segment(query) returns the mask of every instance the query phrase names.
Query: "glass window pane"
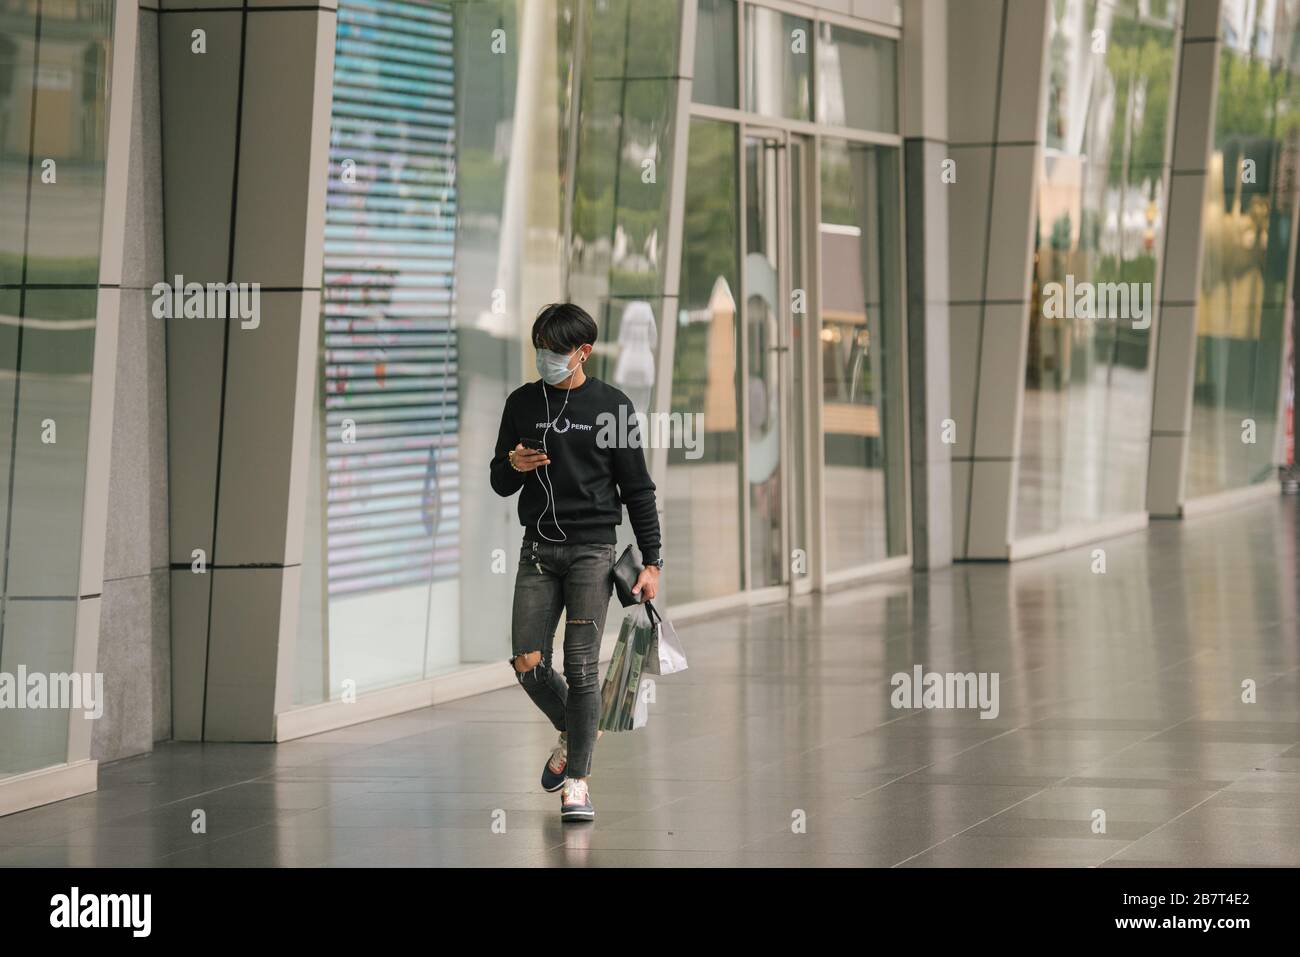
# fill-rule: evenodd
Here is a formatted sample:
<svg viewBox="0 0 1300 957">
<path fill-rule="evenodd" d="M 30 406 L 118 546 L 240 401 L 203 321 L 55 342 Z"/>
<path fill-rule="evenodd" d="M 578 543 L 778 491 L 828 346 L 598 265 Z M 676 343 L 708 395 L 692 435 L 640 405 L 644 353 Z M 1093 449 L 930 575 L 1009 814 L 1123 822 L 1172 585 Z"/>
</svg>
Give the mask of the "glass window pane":
<svg viewBox="0 0 1300 957">
<path fill-rule="evenodd" d="M 659 328 L 663 311 L 663 299 L 649 297 L 610 299 L 603 316 L 597 320 L 601 331 L 597 346 L 587 364 L 587 373 L 615 386 L 629 398 L 634 409 L 647 414 L 653 411 L 651 403 L 658 364 Z M 628 532 L 628 541 L 633 542 L 628 522 L 618 527 L 620 533 Z M 651 461 L 652 449 L 646 449 L 647 462 Z"/>
<path fill-rule="evenodd" d="M 26 290 L 21 335 L 18 347 L 18 383 L 10 535 L 10 564 L 7 581 L 7 596 L 74 596 L 78 594 L 81 521 L 88 437 L 97 294 L 93 289 Z"/>
<path fill-rule="evenodd" d="M 7 383 L 0 395 L 3 422 L 16 425 L 12 450 L 9 433 L 4 433 L 4 464 L 12 463 L 12 488 L 6 488 L 10 471 L 3 472 L 0 494 L 8 494 L 2 514 L 9 522 L 8 565 L 0 642 L 0 672 L 14 674 L 21 665 L 30 672 L 67 673 L 72 668 L 81 550 L 81 533 L 97 294 L 95 290 L 30 290 L 25 290 L 21 330 L 7 323 L 0 335 L 0 361 L 8 366 L 0 371 Z M 0 777 L 66 761 L 68 712 L 62 709 L 0 710 Z M 17 305 L 13 296 L 0 296 L 0 312 L 10 321 Z"/>
<path fill-rule="evenodd" d="M 5 27 L 0 36 L 0 285 L 21 283 L 26 240 L 30 147 L 32 89 L 34 80 L 36 44 L 35 33 L 36 6 L 8 4 L 4 7 Z"/>
<path fill-rule="evenodd" d="M 1018 539 L 1143 511 L 1149 443 L 1150 329 L 1157 255 L 1162 246 L 1163 168 L 1176 36 L 1174 28 L 1140 22 L 1135 10 L 1102 9 L 1092 0 L 1069 0 L 1053 9 L 1045 152 L 1038 176 L 1038 218 L 1033 295 L 1029 320 L 1015 534 Z M 1115 300 L 1127 313 L 1104 305 L 1105 315 L 1077 314 L 1073 301 L 1079 293 L 1100 295 L 1107 289 L 1124 290 L 1125 298 Z M 1104 24 L 1108 38 L 1104 55 L 1093 51 L 1092 31 Z"/>
<path fill-rule="evenodd" d="M 392 15 L 377 20 L 366 0 L 344 0 L 339 9 L 325 230 L 322 342 L 307 509 L 295 704 L 311 704 L 339 697 L 348 678 L 360 692 L 404 683 L 508 655 L 514 562 L 522 532 L 512 502 L 501 500 L 484 480 L 505 397 L 533 374 L 524 336 L 539 305 L 559 298 L 567 112 L 576 101 L 569 83 L 578 4 L 565 0 L 538 0 L 539 16 L 521 0 L 447 4 L 391 0 Z M 678 5 L 676 0 L 658 0 L 643 7 L 611 1 L 619 37 Z M 675 54 L 667 47 L 637 51 L 639 65 L 657 76 Z M 639 143 L 645 97 L 630 99 L 629 141 Z M 481 40 L 500 28 L 508 39 L 502 53 L 485 57 Z M 539 67 L 524 83 L 518 68 L 526 56 Z"/>
<path fill-rule="evenodd" d="M 586 8 L 588 14 L 586 22 L 588 61 L 584 68 L 594 77 L 603 79 L 628 77 L 645 78 L 661 78 L 675 76 L 678 71 L 678 44 L 680 37 L 680 0 L 593 0 Z M 543 5 L 556 0 L 542 0 Z M 562 2 L 561 7 L 571 6 Z"/>
<path fill-rule="evenodd" d="M 570 298 L 595 315 L 601 301 L 609 297 L 658 296 L 661 285 L 662 243 L 667 234 L 668 194 L 670 178 L 659 173 L 672 154 L 676 99 L 673 82 L 660 79 L 594 80 L 588 85 L 579 135 L 573 218 L 573 244 L 575 248 L 570 276 Z"/>
<path fill-rule="evenodd" d="M 873 131 L 897 132 L 896 41 L 823 22 L 820 26 L 817 47 L 817 117 L 819 122 Z"/>
<path fill-rule="evenodd" d="M 697 19 L 694 75 L 692 96 L 695 102 L 733 108 L 737 106 L 737 16 L 735 0 L 699 0 Z"/>
<path fill-rule="evenodd" d="M 664 493 L 664 557 L 671 574 L 672 602 L 683 602 L 735 593 L 741 588 L 740 553 L 740 476 L 738 452 L 737 326 L 738 251 L 737 132 L 731 124 L 692 118 L 690 125 L 679 310 L 673 356 L 671 412 L 703 415 L 703 437 L 698 453 L 688 458 L 684 449 L 670 449 Z"/>
<path fill-rule="evenodd" d="M 812 119 L 812 22 L 806 19 L 763 7 L 751 5 L 746 7 L 745 30 L 745 109 L 760 114 L 807 120 Z"/>
<path fill-rule="evenodd" d="M 77 10 L 75 26 L 43 7 L 39 61 L 35 89 L 35 123 L 32 132 L 32 175 L 25 275 L 26 283 L 92 283 L 97 281 L 102 206 L 107 112 L 105 89 L 113 4 L 88 4 L 85 11 Z"/>
<path fill-rule="evenodd" d="M 1293 59 L 1295 54 L 1291 44 L 1297 19 L 1300 19 L 1300 9 L 1295 0 L 1234 0 L 1220 4 L 1220 34 L 1223 45 L 1237 53 L 1281 66 Z"/>
<path fill-rule="evenodd" d="M 22 665 L 28 673 L 69 674 L 73 667 L 73 646 L 78 602 L 74 599 L 52 600 L 8 598 L 4 603 L 5 638 L 0 647 L 0 672 L 15 676 Z M 84 720 L 80 714 L 64 708 L 24 708 L 0 707 L 0 778 L 63 763 L 68 759 L 68 721 L 74 712 L 78 721 Z"/>
<path fill-rule="evenodd" d="M 824 472 L 827 568 L 832 571 L 858 566 L 907 552 L 901 330 L 898 155 L 896 149 L 824 139 L 821 145 L 821 281 L 820 330 L 823 370 Z"/>
<path fill-rule="evenodd" d="M 22 289 L 0 289 L 0 534 L 8 527 L 9 506 L 8 483 L 13 455 L 11 440 L 17 399 L 18 343 Z M 0 548 L 0 581 L 4 580 L 7 555 Z"/>
<path fill-rule="evenodd" d="M 430 634 L 430 603 L 436 593 L 446 609 L 456 609 L 457 464 L 456 346 L 450 311 L 456 195 L 454 180 L 452 13 L 446 8 L 406 2 L 393 10 L 409 13 L 373 22 L 358 5 L 341 4 L 335 63 L 330 178 L 327 197 L 321 356 L 302 603 L 299 702 L 311 703 L 337 696 L 348 678 L 360 692 L 425 677 L 428 658 L 458 652 L 455 641 L 441 641 L 441 627 Z M 470 164 L 476 189 L 484 171 Z"/>
<path fill-rule="evenodd" d="M 40 31 L 36 31 L 37 4 L 7 4 L 0 41 L 0 287 L 0 327 L 0 533 L 7 543 L 0 570 L 0 672 L 68 673 L 72 670 L 80 579 L 81 535 L 98 292 L 93 286 L 98 278 L 107 106 L 106 68 L 111 41 L 112 4 L 64 5 L 46 3 L 40 7 Z M 58 764 L 67 759 L 69 711 L 54 708 L 30 710 L 0 709 L 0 777 Z"/>
<path fill-rule="evenodd" d="M 596 345 L 587 363 L 587 373 L 615 386 L 627 396 L 635 410 L 647 414 L 654 411 L 655 384 L 659 365 L 659 344 L 664 305 L 662 298 L 647 295 L 627 298 L 612 297 L 606 300 L 599 312 L 593 314 L 600 330 Z M 616 526 L 616 550 L 620 554 L 627 545 L 636 543 L 634 530 L 628 520 Z M 658 450 L 652 447 L 645 447 L 646 464 L 653 468 Z M 702 439 L 698 432 L 683 432 L 681 436 Z M 670 555 L 666 550 L 662 556 L 667 560 Z"/>
<path fill-rule="evenodd" d="M 1221 52 L 1214 148 L 1211 156 L 1205 200 L 1201 295 L 1198 302 L 1192 415 L 1186 493 L 1193 498 L 1272 479 L 1280 381 L 1288 306 L 1285 300 L 1288 247 L 1292 228 L 1291 197 L 1276 187 L 1287 175 L 1295 131 L 1297 75 L 1272 59 L 1294 47 L 1294 24 L 1265 15 L 1272 7 L 1248 5 L 1247 15 Z"/>
</svg>

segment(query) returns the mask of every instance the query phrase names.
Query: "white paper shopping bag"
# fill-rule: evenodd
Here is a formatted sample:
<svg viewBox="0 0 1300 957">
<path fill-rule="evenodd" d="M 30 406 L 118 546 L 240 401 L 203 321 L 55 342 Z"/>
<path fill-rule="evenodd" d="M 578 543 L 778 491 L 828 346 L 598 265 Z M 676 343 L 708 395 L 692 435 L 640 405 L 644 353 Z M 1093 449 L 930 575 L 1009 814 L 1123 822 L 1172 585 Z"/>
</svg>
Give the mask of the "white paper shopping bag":
<svg viewBox="0 0 1300 957">
<path fill-rule="evenodd" d="M 646 608 L 654 627 L 653 637 L 644 670 L 652 674 L 666 675 L 684 671 L 688 666 L 685 654 L 680 641 L 671 622 L 661 616 L 650 602 L 646 602 Z"/>
</svg>

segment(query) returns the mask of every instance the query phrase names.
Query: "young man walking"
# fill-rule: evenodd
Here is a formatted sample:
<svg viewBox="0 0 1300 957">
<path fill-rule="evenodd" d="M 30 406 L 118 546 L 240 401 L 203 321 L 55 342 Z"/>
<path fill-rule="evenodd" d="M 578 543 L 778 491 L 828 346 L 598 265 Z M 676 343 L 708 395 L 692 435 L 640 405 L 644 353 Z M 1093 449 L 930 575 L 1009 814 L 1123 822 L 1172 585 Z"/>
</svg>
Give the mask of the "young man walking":
<svg viewBox="0 0 1300 957">
<path fill-rule="evenodd" d="M 525 530 L 514 594 L 511 661 L 520 684 L 561 735 L 542 771 L 542 787 L 549 791 L 562 790 L 561 815 L 563 821 L 590 821 L 595 815 L 588 783 L 601 703 L 598 664 L 601 638 L 613 584 L 617 530 L 625 504 L 644 564 L 634 590 L 646 600 L 655 597 L 662 565 L 655 492 L 639 442 L 634 448 L 620 435 L 611 448 L 598 441 L 605 413 L 616 423 L 632 422 L 634 409 L 626 394 L 583 372 L 598 334 L 594 320 L 576 304 L 558 303 L 545 307 L 535 320 L 531 335 L 541 380 L 519 387 L 506 400 L 491 468 L 491 486 L 504 498 L 520 492 L 518 513 Z M 565 612 L 563 677 L 552 668 L 553 640 L 561 609 Z"/>
</svg>

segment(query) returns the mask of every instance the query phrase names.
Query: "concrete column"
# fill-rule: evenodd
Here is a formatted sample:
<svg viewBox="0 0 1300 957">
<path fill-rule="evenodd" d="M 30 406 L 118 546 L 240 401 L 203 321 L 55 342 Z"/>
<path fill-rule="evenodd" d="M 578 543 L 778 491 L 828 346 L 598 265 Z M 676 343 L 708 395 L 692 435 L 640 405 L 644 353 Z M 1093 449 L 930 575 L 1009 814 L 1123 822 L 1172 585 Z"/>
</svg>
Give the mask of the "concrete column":
<svg viewBox="0 0 1300 957">
<path fill-rule="evenodd" d="M 170 640 L 168 617 L 166 358 L 164 323 L 151 315 L 151 288 L 162 279 L 162 199 L 157 66 L 158 11 L 155 5 L 139 8 L 128 166 L 124 190 L 126 219 L 121 243 L 114 244 L 121 257 L 121 295 L 103 584 L 97 669 L 104 674 L 105 710 L 95 727 L 92 754 L 98 760 L 111 760 L 149 751 L 155 741 L 171 737 Z"/>
<path fill-rule="evenodd" d="M 166 277 L 190 283 L 238 283 L 248 295 L 258 283 L 259 313 L 254 318 L 176 317 L 167 319 L 174 717 L 176 738 L 204 740 L 274 740 L 275 714 L 291 701 L 308 462 L 319 330 L 324 209 L 336 10 L 333 6 L 252 0 L 244 6 L 165 0 L 160 19 Z"/>
<path fill-rule="evenodd" d="M 105 546 L 109 504 L 110 469 L 116 388 L 117 358 L 127 186 L 132 128 L 138 9 L 134 0 L 124 0 L 116 5 L 109 84 L 109 115 L 105 162 L 101 239 L 90 408 L 86 452 L 86 474 L 81 521 L 81 560 L 77 591 L 76 632 L 71 671 L 77 673 L 98 671 L 101 602 L 105 576 Z M 73 766 L 90 759 L 94 723 L 75 710 L 68 717 L 68 765 Z"/>
<path fill-rule="evenodd" d="M 1030 295 L 1036 182 L 1042 147 L 1048 11 L 1042 0 L 948 0 L 947 68 L 948 141 L 945 158 L 954 161 L 955 182 L 948 183 L 948 241 L 950 401 L 956 441 L 952 448 L 953 552 L 957 558 L 1007 559 L 1014 513 Z"/>
<path fill-rule="evenodd" d="M 1196 318 L 1201 276 L 1203 224 L 1209 157 L 1212 150 L 1219 67 L 1220 0 L 1188 0 L 1184 13 L 1183 33 L 1179 51 L 1167 223 L 1163 236 L 1155 335 L 1156 346 L 1147 491 L 1147 510 L 1153 517 L 1178 517 L 1182 513 L 1191 422 L 1196 342 Z"/>
<path fill-rule="evenodd" d="M 913 565 L 920 570 L 950 565 L 953 557 L 952 447 L 943 441 L 943 421 L 950 416 L 948 199 L 950 186 L 942 180 L 943 162 L 948 156 L 947 89 L 948 37 L 946 0 L 918 0 L 903 7 L 902 60 L 905 205 L 907 248 L 907 315 L 910 421 Z"/>
</svg>

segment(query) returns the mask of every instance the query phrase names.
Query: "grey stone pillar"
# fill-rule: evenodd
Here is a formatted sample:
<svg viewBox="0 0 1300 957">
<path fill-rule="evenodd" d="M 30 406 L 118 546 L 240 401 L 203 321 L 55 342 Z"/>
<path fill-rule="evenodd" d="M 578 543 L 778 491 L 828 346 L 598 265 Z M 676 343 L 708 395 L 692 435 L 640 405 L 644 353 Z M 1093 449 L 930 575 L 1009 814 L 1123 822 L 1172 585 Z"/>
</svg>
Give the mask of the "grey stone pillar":
<svg viewBox="0 0 1300 957">
<path fill-rule="evenodd" d="M 119 313 L 122 298 L 123 250 L 137 35 L 138 5 L 132 0 L 123 0 L 115 7 L 109 87 L 109 119 L 105 161 L 102 222 L 91 395 L 86 448 L 86 473 L 81 521 L 81 557 L 77 590 L 76 633 L 71 672 L 98 672 L 102 598 L 105 584 L 105 547 L 109 510 L 109 486 L 116 387 Z M 68 717 L 68 766 L 96 765 L 90 760 L 94 723 L 75 710 Z M 110 674 L 105 679 L 105 696 L 115 691 L 109 685 Z"/>
<path fill-rule="evenodd" d="M 951 446 L 943 441 L 943 423 L 951 411 L 949 348 L 948 215 L 949 186 L 942 181 L 943 161 L 948 157 L 947 130 L 947 0 L 916 0 L 903 8 L 902 55 L 904 166 L 906 200 L 908 375 L 910 415 L 912 553 L 916 569 L 937 568 L 950 564 L 953 556 L 952 463 Z"/>
<path fill-rule="evenodd" d="M 170 636 L 168 621 L 167 484 L 165 346 L 165 325 L 151 315 L 151 287 L 162 278 L 162 199 L 157 66 L 158 13 L 156 7 L 139 8 L 125 198 L 125 224 L 121 249 L 121 299 L 99 646 L 98 669 L 103 672 L 106 699 L 103 715 L 95 726 L 92 753 L 97 760 L 111 760 L 149 751 L 155 741 L 171 736 L 170 671 Z"/>
<path fill-rule="evenodd" d="M 1197 300 L 1200 292 L 1203 228 L 1207 172 L 1213 141 L 1219 66 L 1220 0 L 1187 0 L 1179 55 L 1168 207 L 1159 277 L 1150 451 L 1147 486 L 1147 509 L 1153 517 L 1178 517 L 1182 513 L 1192 412 L 1192 391 L 1195 374 Z"/>
<path fill-rule="evenodd" d="M 291 700 L 306 489 L 320 317 L 324 209 L 336 12 L 334 6 L 252 0 L 243 6 L 190 0 L 165 0 L 160 16 L 159 49 L 161 79 L 166 276 L 190 282 L 260 284 L 260 314 L 256 320 L 175 317 L 167 319 L 170 488 L 171 607 L 175 738 L 204 740 L 273 740 L 276 713 Z"/>
<path fill-rule="evenodd" d="M 955 558 L 1008 559 L 1014 512 L 1030 297 L 1035 199 L 1042 142 L 1048 10 L 1042 0 L 948 0 L 947 49 L 948 144 L 946 158 L 954 161 L 955 182 L 948 183 L 948 274 L 951 411 L 956 441 L 952 448 L 953 548 Z"/>
</svg>

